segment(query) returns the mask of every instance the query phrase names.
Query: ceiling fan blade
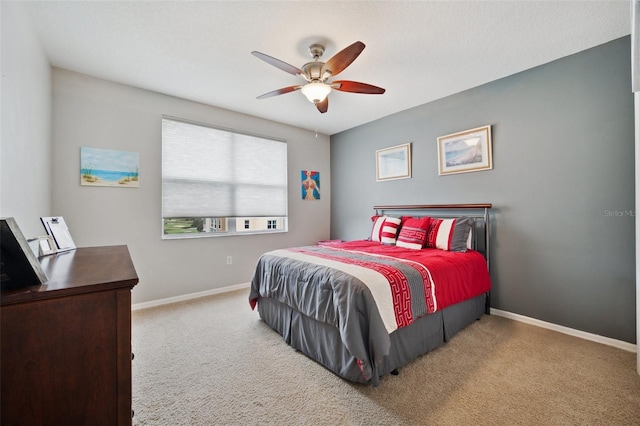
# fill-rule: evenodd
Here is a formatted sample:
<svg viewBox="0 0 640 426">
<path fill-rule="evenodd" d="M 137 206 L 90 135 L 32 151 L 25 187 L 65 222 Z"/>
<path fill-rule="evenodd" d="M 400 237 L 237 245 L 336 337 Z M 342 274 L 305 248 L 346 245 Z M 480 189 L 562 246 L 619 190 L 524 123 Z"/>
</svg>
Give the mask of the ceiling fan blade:
<svg viewBox="0 0 640 426">
<path fill-rule="evenodd" d="M 347 92 L 369 94 L 381 94 L 385 93 L 385 89 L 369 84 L 352 81 L 344 80 L 336 81 L 331 83 L 331 87 L 336 90 Z"/>
<path fill-rule="evenodd" d="M 323 101 L 316 104 L 316 106 L 319 112 L 322 113 L 326 113 L 328 109 L 328 97 L 326 97 Z"/>
<path fill-rule="evenodd" d="M 298 68 L 294 66 L 277 59 L 265 54 L 256 51 L 252 51 L 251 54 L 273 66 L 293 75 L 304 75 L 303 71 Z"/>
<path fill-rule="evenodd" d="M 301 89 L 302 86 L 298 85 L 294 86 L 290 86 L 272 91 L 264 94 L 257 97 L 257 99 L 262 99 L 288 93 Z"/>
<path fill-rule="evenodd" d="M 358 57 L 365 47 L 364 43 L 357 41 L 336 54 L 326 62 L 322 69 L 322 75 L 328 72 L 333 76 L 335 76 L 341 72 L 353 62 Z"/>
</svg>

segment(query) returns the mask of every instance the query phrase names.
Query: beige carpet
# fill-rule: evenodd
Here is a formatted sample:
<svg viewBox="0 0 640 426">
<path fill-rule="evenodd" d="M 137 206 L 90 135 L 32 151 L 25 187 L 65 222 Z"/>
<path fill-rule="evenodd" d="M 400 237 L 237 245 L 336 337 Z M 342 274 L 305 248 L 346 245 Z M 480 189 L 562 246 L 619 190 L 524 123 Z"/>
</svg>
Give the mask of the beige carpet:
<svg viewBox="0 0 640 426">
<path fill-rule="evenodd" d="M 640 378 L 635 370 L 636 354 L 495 316 L 485 316 L 462 331 L 444 346 L 406 365 L 397 376 L 385 376 L 377 388 L 346 382 L 287 345 L 278 334 L 261 322 L 256 312 L 250 310 L 247 300 L 248 289 L 168 306 L 133 312 L 133 391 L 134 425 L 520 425 L 640 425 Z"/>
</svg>

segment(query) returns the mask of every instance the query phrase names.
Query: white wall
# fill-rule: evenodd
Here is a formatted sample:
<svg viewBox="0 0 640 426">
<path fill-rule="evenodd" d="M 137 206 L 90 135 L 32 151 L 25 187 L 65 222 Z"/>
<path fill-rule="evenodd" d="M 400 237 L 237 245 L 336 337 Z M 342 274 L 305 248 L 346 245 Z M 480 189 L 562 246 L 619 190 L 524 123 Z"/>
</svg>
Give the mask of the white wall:
<svg viewBox="0 0 640 426">
<path fill-rule="evenodd" d="M 2 76 L 1 83 L 0 197 L 0 216 L 15 218 L 23 233 L 28 238 L 45 233 L 38 217 L 50 215 L 51 135 L 51 69 L 22 4 L 2 2 L 0 11 L 2 24 L 1 61 Z"/>
<path fill-rule="evenodd" d="M 133 290 L 133 303 L 141 303 L 250 282 L 258 256 L 268 250 L 288 246 L 312 244 L 319 240 L 328 238 L 330 230 L 330 148 L 328 136 L 317 135 L 313 132 L 157 93 L 118 84 L 61 69 L 53 68 L 53 163 L 52 214 L 64 216 L 77 246 L 127 244 L 141 282 Z M 289 232 L 281 234 L 166 240 L 161 240 L 161 118 L 163 114 L 287 140 L 288 144 L 289 208 Z M 89 187 L 79 185 L 80 146 L 138 152 L 140 156 L 140 188 Z M 321 200 L 302 201 L 300 170 L 320 171 Z M 226 265 L 226 256 L 232 256 L 233 265 Z"/>
</svg>

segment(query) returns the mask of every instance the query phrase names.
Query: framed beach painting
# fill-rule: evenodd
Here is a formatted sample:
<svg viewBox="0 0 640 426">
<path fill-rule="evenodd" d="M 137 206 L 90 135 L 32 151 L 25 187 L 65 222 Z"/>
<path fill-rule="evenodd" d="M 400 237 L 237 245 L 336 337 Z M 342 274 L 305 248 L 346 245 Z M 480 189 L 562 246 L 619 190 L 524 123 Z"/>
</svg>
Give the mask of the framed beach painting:
<svg viewBox="0 0 640 426">
<path fill-rule="evenodd" d="M 376 181 L 384 181 L 389 180 L 411 178 L 411 143 L 404 144 L 378 150 L 376 150 Z"/>
<path fill-rule="evenodd" d="M 488 170 L 493 168 L 492 159 L 491 126 L 484 126 L 443 136 L 437 138 L 438 148 L 438 169 L 440 175 Z"/>
<path fill-rule="evenodd" d="M 135 188 L 139 187 L 139 153 L 133 152 L 101 149 L 95 148 L 81 147 L 80 183 L 84 186 L 106 186 Z"/>
</svg>

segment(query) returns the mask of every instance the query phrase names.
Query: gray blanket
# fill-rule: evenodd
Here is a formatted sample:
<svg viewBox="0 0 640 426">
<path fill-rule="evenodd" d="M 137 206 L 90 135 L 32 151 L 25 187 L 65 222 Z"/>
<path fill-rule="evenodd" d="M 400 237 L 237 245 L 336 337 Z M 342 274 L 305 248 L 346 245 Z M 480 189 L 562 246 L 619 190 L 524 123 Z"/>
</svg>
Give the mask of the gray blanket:
<svg viewBox="0 0 640 426">
<path fill-rule="evenodd" d="M 252 282 L 249 298 L 253 306 L 262 297 L 272 298 L 315 320 L 332 325 L 339 330 L 342 342 L 349 352 L 358 360 L 363 376 L 366 380 L 373 379 L 377 381 L 376 367 L 389 352 L 390 344 L 389 332 L 382 319 L 375 300 L 368 286 L 355 276 L 333 267 L 327 267 L 324 257 L 317 258 L 318 263 L 311 263 L 312 259 L 301 260 L 295 257 L 299 253 L 295 250 L 278 250 L 264 254 L 258 262 Z M 396 269 L 408 275 L 407 280 L 416 283 L 415 271 L 400 262 L 395 262 L 369 255 L 342 253 L 343 257 L 360 258 L 367 257 L 367 262 L 374 263 L 395 264 Z M 307 251 L 322 255 L 337 256 L 336 252 L 330 249 L 315 246 L 302 248 Z M 425 313 L 425 309 L 417 304 L 416 309 Z"/>
</svg>

